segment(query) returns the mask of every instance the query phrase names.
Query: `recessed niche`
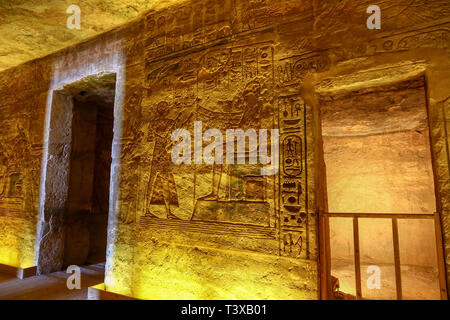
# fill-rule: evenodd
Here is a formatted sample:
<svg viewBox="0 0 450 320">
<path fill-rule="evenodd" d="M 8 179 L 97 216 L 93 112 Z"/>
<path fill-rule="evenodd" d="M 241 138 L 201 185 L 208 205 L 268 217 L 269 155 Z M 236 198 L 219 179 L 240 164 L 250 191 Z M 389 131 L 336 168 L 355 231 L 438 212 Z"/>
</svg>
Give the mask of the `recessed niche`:
<svg viewBox="0 0 450 320">
<path fill-rule="evenodd" d="M 439 288 L 435 231 L 433 227 L 433 214 L 436 210 L 436 203 L 426 100 L 425 79 L 421 77 L 387 86 L 369 88 L 321 97 L 321 119 L 327 190 L 328 210 L 335 217 L 330 219 L 331 277 L 339 280 L 341 290 L 346 298 L 355 298 L 357 293 L 355 263 L 355 251 L 359 252 L 361 284 L 360 298 L 375 299 L 396 299 L 399 290 L 403 299 L 439 299 Z M 393 229 L 398 231 L 400 273 L 396 277 Z M 369 287 L 372 266 L 376 266 L 381 273 L 380 288 Z M 405 214 L 406 219 L 399 219 L 397 228 L 391 218 L 380 218 L 380 214 Z M 429 214 L 431 219 L 413 219 L 416 214 Z M 357 229 L 359 251 L 355 249 L 355 225 Z M 402 289 L 398 290 L 396 281 L 400 282 Z M 349 218 L 339 217 L 344 214 Z"/>
</svg>

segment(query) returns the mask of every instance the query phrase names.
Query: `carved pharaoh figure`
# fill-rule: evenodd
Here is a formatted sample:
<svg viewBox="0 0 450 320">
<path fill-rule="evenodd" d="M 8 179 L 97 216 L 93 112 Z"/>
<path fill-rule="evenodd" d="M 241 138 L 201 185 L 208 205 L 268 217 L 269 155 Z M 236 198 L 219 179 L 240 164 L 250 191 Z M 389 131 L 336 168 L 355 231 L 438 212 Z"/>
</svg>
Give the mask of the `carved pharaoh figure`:
<svg viewBox="0 0 450 320">
<path fill-rule="evenodd" d="M 179 112 L 175 120 L 169 118 L 170 108 L 168 102 L 160 102 L 156 108 L 157 115 L 151 122 L 150 127 L 154 141 L 154 147 L 151 168 L 150 178 L 148 182 L 146 194 L 146 210 L 145 215 L 156 218 L 161 218 L 151 212 L 151 205 L 165 205 L 166 219 L 180 219 L 171 212 L 171 207 L 179 207 L 179 201 L 173 171 L 173 163 L 171 157 L 171 147 L 173 143 L 171 140 L 172 131 L 181 125 L 180 121 L 185 120 L 183 111 Z M 191 118 L 188 115 L 187 121 Z"/>
</svg>

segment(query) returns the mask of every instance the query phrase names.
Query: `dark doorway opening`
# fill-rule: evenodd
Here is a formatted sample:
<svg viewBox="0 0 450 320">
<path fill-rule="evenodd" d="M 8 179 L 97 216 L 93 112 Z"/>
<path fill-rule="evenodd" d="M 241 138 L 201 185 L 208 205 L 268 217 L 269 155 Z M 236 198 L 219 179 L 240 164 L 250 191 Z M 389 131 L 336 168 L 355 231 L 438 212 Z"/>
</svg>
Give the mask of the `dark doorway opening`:
<svg viewBox="0 0 450 320">
<path fill-rule="evenodd" d="M 116 79 L 116 73 L 102 72 L 82 79 L 53 92 L 53 96 L 50 116 L 48 143 L 48 152 L 45 164 L 45 191 L 41 209 L 39 232 L 38 274 L 43 274 L 58 271 L 71 265 L 101 264 L 106 261 L 107 234 L 110 192 L 110 177 L 114 121 L 114 110 Z"/>
<path fill-rule="evenodd" d="M 68 197 L 65 225 L 64 267 L 71 265 L 78 265 L 91 264 L 106 261 L 107 222 L 108 218 L 111 157 L 113 133 L 113 112 L 114 108 L 113 99 L 98 96 L 94 93 L 88 93 L 82 90 L 74 99 L 72 126 L 72 141 L 70 163 L 70 171 Z"/>
</svg>

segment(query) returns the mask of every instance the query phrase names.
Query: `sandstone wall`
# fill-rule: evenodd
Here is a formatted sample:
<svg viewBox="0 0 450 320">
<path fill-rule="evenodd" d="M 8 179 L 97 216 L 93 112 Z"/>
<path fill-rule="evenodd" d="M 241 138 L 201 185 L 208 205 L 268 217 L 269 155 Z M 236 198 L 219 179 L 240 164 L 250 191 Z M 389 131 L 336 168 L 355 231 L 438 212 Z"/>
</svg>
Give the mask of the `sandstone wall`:
<svg viewBox="0 0 450 320">
<path fill-rule="evenodd" d="M 0 165 L 1 170 L 0 215 L 0 263 L 24 267 L 34 266 L 34 253 L 39 193 L 40 168 L 42 147 L 42 128 L 47 86 L 46 82 L 40 80 L 39 72 L 33 63 L 29 63 L 1 73 L 0 80 L 1 84 L 0 116 L 1 120 L 0 133 L 0 152 L 1 156 Z"/>
<path fill-rule="evenodd" d="M 449 117 L 449 5 L 447 1 L 435 1 L 431 4 L 411 5 L 406 1 L 382 2 L 382 30 L 367 30 L 366 25 L 368 1 L 220 0 L 194 0 L 180 3 L 161 11 L 151 12 L 131 24 L 50 56 L 1 73 L 0 132 L 2 170 L 6 176 L 0 183 L 22 186 L 14 197 L 0 197 L 0 248 L 2 263 L 16 264 L 39 263 L 43 272 L 51 269 L 52 244 L 63 238 L 59 217 L 63 203 L 53 191 L 52 166 L 58 165 L 47 155 L 53 144 L 50 139 L 52 92 L 67 84 L 102 71 L 117 72 L 117 80 L 106 276 L 105 281 L 108 290 L 143 298 L 246 298 L 318 299 L 319 293 L 318 211 L 325 209 L 318 95 L 398 81 L 424 74 L 426 78 L 438 202 L 441 211 L 447 260 L 450 264 Z M 279 175 L 262 177 L 257 166 L 174 166 L 167 151 L 172 130 L 182 126 L 192 132 L 195 119 L 203 121 L 204 127 L 224 130 L 230 127 L 281 129 L 281 164 Z M 169 209 L 176 218 L 168 220 Z M 48 191 L 39 198 L 40 189 Z"/>
</svg>

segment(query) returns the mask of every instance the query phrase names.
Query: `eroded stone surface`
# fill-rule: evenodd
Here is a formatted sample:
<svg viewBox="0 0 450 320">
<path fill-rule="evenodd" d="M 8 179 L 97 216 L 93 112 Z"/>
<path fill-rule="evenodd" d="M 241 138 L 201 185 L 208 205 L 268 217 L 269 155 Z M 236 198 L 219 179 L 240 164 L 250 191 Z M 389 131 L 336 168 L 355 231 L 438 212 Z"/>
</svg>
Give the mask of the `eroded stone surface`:
<svg viewBox="0 0 450 320">
<path fill-rule="evenodd" d="M 153 10 L 164 7 L 184 0 L 149 1 L 145 0 L 118 1 L 114 0 L 110 1 L 79 1 L 75 3 L 69 0 L 59 1 L 31 1 L 16 0 L 12 1 L 5 1 L 0 4 L 0 34 L 2 34 L 2 45 L 0 49 L 0 71 L 33 59 L 38 58 L 88 39 L 132 20 L 148 10 Z M 81 14 L 81 22 L 80 29 L 67 29 L 67 20 L 71 15 L 65 11 L 73 4 L 79 6 Z"/>
</svg>

